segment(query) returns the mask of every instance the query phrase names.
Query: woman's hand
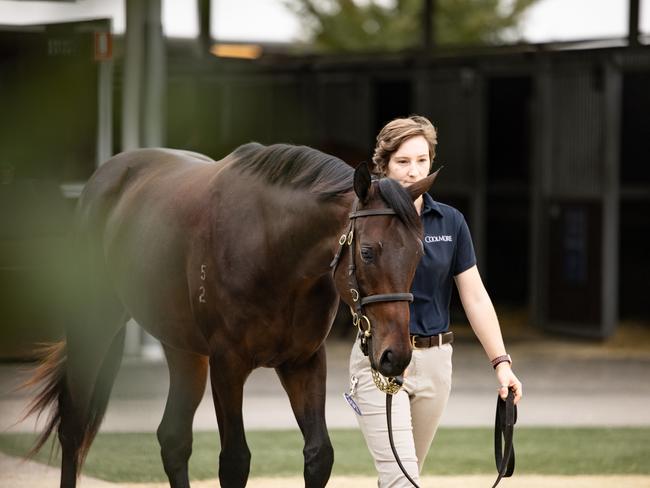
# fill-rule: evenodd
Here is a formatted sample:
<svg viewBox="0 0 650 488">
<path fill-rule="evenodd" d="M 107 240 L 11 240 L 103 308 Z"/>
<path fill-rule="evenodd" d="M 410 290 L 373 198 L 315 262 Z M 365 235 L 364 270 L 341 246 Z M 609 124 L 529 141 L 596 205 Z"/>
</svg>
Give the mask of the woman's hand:
<svg viewBox="0 0 650 488">
<path fill-rule="evenodd" d="M 523 396 L 522 384 L 511 369 L 510 363 L 506 361 L 498 364 L 496 370 L 497 379 L 500 385 L 498 389 L 500 397 L 505 400 L 507 397 L 509 388 L 513 388 L 515 394 L 514 401 L 516 405 Z"/>
</svg>

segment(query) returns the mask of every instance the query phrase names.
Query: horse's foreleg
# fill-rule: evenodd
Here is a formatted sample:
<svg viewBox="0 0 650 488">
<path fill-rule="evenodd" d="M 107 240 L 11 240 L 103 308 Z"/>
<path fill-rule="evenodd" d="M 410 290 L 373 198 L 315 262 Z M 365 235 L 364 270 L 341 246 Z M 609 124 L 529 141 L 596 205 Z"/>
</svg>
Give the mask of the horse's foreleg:
<svg viewBox="0 0 650 488">
<path fill-rule="evenodd" d="M 161 449 L 161 455 L 164 468 L 169 480 L 171 488 L 189 488 L 188 461 L 192 451 L 192 424 L 195 412 L 202 398 L 205 389 L 208 367 L 208 357 L 178 350 L 164 346 L 169 372 L 170 384 L 167 401 L 163 418 L 157 430 L 157 435 Z"/>
<path fill-rule="evenodd" d="M 325 402 L 326 362 L 324 345 L 306 362 L 301 364 L 287 363 L 276 369 L 282 383 L 288 395 L 296 418 L 304 438 L 304 470 L 305 486 L 309 488 L 324 487 L 329 479 L 333 463 L 333 451 L 327 430 L 325 419 Z"/>
<path fill-rule="evenodd" d="M 237 488 L 246 486 L 250 468 L 250 453 L 245 437 L 242 412 L 243 392 L 244 383 L 251 371 L 251 367 L 234 354 L 224 354 L 220 353 L 211 355 L 210 362 L 210 374 L 213 397 L 219 426 L 221 442 L 221 452 L 219 458 L 219 477 L 222 488 Z"/>
</svg>

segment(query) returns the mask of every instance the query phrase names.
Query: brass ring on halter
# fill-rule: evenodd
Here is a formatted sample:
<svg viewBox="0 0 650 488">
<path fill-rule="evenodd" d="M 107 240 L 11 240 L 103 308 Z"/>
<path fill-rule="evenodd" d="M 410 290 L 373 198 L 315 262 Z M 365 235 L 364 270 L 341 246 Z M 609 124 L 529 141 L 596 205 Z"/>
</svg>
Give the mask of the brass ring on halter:
<svg viewBox="0 0 650 488">
<path fill-rule="evenodd" d="M 365 320 L 367 324 L 367 328 L 368 329 L 364 330 L 364 336 L 369 337 L 371 336 L 371 323 L 368 317 L 364 315 L 363 314 L 360 318 L 360 322 L 361 320 Z"/>
<path fill-rule="evenodd" d="M 349 235 L 348 233 L 347 244 L 350 245 L 351 245 L 353 239 L 354 231 L 355 230 L 350 230 Z"/>
<path fill-rule="evenodd" d="M 354 326 L 358 328 L 359 327 L 359 323 L 360 321 L 359 316 L 356 312 L 352 312 L 352 322 Z"/>
<path fill-rule="evenodd" d="M 347 236 L 348 235 L 344 234 L 340 237 L 339 241 L 339 245 L 343 246 L 346 242 L 347 238 Z"/>
<path fill-rule="evenodd" d="M 350 289 L 350 294 L 351 292 L 353 302 L 357 302 L 359 299 L 359 292 L 355 289 L 351 288 L 353 289 Z"/>
</svg>

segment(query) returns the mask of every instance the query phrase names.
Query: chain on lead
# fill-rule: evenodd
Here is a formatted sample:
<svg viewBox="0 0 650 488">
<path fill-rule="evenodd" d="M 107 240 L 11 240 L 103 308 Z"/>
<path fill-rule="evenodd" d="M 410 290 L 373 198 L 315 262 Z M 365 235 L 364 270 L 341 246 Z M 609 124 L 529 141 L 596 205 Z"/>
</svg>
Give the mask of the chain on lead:
<svg viewBox="0 0 650 488">
<path fill-rule="evenodd" d="M 396 394 L 400 390 L 402 386 L 391 377 L 384 379 L 384 377 L 373 368 L 371 368 L 372 377 L 375 384 L 378 389 L 384 393 L 392 395 Z"/>
</svg>

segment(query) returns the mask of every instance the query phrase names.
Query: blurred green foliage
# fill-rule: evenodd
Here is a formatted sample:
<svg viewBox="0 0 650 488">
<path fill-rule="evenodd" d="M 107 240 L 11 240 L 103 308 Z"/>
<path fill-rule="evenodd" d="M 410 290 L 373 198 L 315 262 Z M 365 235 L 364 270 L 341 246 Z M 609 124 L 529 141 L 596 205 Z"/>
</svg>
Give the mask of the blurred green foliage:
<svg viewBox="0 0 650 488">
<path fill-rule="evenodd" d="M 422 44 L 422 17 L 425 0 L 395 0 L 391 2 L 372 0 L 284 0 L 284 4 L 295 13 L 303 23 L 307 38 L 317 50 L 327 52 L 392 52 L 416 48 Z M 539 0 L 435 0 L 433 19 L 436 45 L 476 45 L 497 44 L 518 39 L 520 35 L 518 27 L 526 10 Z"/>
</svg>

